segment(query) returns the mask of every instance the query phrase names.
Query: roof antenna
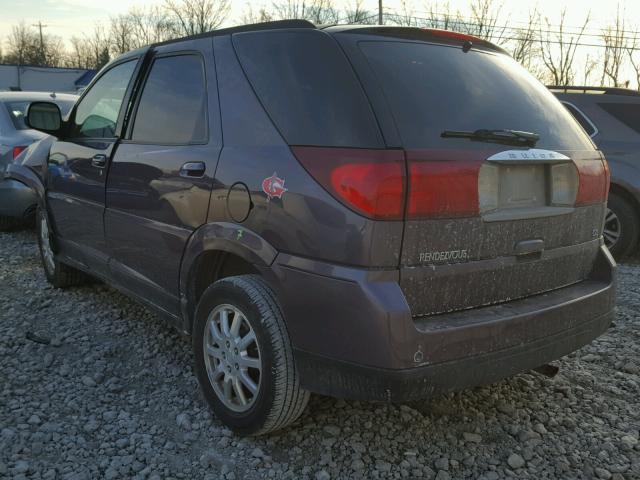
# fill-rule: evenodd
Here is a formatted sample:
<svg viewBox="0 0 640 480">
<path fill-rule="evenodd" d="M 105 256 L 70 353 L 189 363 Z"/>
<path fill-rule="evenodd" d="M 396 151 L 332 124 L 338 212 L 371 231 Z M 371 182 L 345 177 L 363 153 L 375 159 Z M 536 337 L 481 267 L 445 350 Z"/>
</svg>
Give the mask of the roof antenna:
<svg viewBox="0 0 640 480">
<path fill-rule="evenodd" d="M 50 95 L 51 98 L 55 99 L 56 97 L 56 93 L 54 92 L 53 91 Z"/>
<path fill-rule="evenodd" d="M 470 41 L 468 40 L 464 42 L 462 49 L 464 53 L 466 53 L 471 50 L 472 46 L 473 48 L 473 43 Z"/>
</svg>

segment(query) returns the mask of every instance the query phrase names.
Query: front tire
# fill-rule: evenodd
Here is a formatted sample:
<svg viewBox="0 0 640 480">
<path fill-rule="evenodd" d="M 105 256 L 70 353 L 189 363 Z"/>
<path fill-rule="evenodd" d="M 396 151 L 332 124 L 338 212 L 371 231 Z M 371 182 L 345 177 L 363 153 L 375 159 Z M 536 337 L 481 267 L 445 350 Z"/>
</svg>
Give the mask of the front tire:
<svg viewBox="0 0 640 480">
<path fill-rule="evenodd" d="M 637 246 L 640 233 L 640 222 L 636 211 L 633 206 L 623 197 L 613 193 L 609 195 L 607 213 L 605 218 L 604 233 L 605 243 L 614 257 L 619 260 L 630 254 Z"/>
<path fill-rule="evenodd" d="M 88 277 L 83 273 L 59 261 L 54 252 L 54 240 L 46 211 L 42 208 L 38 207 L 36 214 L 36 225 L 38 237 L 38 243 L 42 265 L 48 282 L 58 288 L 62 288 L 87 283 Z"/>
<path fill-rule="evenodd" d="M 260 435 L 282 428 L 292 423 L 302 414 L 309 400 L 309 393 L 301 388 L 284 319 L 274 293 L 262 278 L 256 275 L 240 275 L 219 280 L 206 289 L 198 304 L 192 338 L 195 357 L 195 370 L 205 398 L 216 416 L 229 428 L 242 435 Z"/>
</svg>

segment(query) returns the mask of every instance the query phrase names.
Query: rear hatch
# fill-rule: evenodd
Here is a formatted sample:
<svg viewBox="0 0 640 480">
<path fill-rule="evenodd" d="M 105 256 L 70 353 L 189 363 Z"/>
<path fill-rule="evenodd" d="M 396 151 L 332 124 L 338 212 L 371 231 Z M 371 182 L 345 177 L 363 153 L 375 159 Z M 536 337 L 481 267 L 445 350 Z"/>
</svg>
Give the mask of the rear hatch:
<svg viewBox="0 0 640 480">
<path fill-rule="evenodd" d="M 608 172 L 605 159 L 553 95 L 513 60 L 496 47 L 462 35 L 414 29 L 359 29 L 333 32 L 352 61 L 373 104 L 388 145 L 404 149 L 406 169 L 405 227 L 400 261 L 401 287 L 415 316 L 432 315 L 513 300 L 580 282 L 588 277 L 599 249 L 608 184 Z M 535 133 L 537 138 L 510 132 L 497 133 L 501 130 Z"/>
</svg>

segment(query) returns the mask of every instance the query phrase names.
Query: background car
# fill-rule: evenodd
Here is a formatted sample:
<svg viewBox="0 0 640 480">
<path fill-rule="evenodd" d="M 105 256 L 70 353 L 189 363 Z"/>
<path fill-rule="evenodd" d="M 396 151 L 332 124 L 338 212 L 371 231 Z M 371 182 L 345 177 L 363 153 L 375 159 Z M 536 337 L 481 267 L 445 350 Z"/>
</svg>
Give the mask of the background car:
<svg viewBox="0 0 640 480">
<path fill-rule="evenodd" d="M 19 156 L 31 144 L 47 136 L 44 133 L 28 128 L 24 120 L 29 104 L 34 101 L 48 101 L 56 103 L 59 107 L 63 116 L 67 115 L 77 98 L 75 95 L 37 92 L 0 92 L 0 230 L 8 230 L 19 226 L 32 219 L 35 212 L 35 196 L 30 188 L 18 181 L 9 179 L 4 180 L 4 173 L 7 165 L 19 160 Z"/>
<path fill-rule="evenodd" d="M 619 259 L 634 252 L 637 248 L 640 232 L 640 91 L 619 88 L 569 87 L 549 87 L 556 95 L 606 156 L 611 173 L 611 185 L 604 231 L 605 242 L 614 256 Z"/>
</svg>

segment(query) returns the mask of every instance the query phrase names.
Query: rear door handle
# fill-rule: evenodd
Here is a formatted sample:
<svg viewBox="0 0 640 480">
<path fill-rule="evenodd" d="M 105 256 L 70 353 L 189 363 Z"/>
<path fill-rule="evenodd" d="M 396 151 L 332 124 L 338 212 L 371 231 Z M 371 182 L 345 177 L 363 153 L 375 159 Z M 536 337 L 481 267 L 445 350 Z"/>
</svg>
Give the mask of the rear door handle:
<svg viewBox="0 0 640 480">
<path fill-rule="evenodd" d="M 91 162 L 92 166 L 100 168 L 102 168 L 106 166 L 107 159 L 106 155 L 102 154 L 97 154 L 92 158 Z"/>
<path fill-rule="evenodd" d="M 206 168 L 205 162 L 187 162 L 181 167 L 180 172 L 180 176 L 188 178 L 199 178 L 204 176 Z"/>
</svg>

